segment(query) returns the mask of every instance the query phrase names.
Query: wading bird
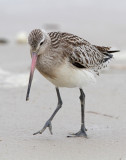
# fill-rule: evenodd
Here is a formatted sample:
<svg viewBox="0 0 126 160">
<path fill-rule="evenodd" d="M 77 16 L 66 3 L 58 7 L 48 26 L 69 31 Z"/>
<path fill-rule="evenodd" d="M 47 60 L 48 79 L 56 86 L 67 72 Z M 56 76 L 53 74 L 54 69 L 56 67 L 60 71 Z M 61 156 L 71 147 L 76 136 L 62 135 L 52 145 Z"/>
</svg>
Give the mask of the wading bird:
<svg viewBox="0 0 126 160">
<path fill-rule="evenodd" d="M 87 137 L 85 125 L 85 94 L 82 88 L 89 83 L 95 81 L 96 75 L 99 75 L 99 71 L 103 68 L 107 67 L 108 62 L 112 59 L 113 55 L 111 53 L 119 51 L 111 51 L 109 47 L 104 47 L 96 46 L 91 44 L 85 40 L 75 35 L 69 33 L 61 32 L 52 32 L 48 33 L 42 30 L 38 29 L 34 29 L 28 36 L 28 42 L 30 46 L 30 51 L 32 59 L 31 70 L 30 74 L 28 87 L 27 91 L 26 100 L 28 100 L 32 81 L 35 68 L 36 67 L 41 74 L 48 80 L 55 85 L 58 101 L 57 107 L 42 129 L 34 134 L 34 135 L 38 134 L 42 134 L 44 130 L 48 127 L 51 134 L 52 134 L 52 125 L 51 123 L 54 117 L 62 105 L 62 102 L 59 90 L 59 87 L 64 87 L 71 88 L 78 87 L 80 91 L 81 113 L 81 127 L 80 131 L 76 133 L 71 135 L 75 137 Z"/>
</svg>

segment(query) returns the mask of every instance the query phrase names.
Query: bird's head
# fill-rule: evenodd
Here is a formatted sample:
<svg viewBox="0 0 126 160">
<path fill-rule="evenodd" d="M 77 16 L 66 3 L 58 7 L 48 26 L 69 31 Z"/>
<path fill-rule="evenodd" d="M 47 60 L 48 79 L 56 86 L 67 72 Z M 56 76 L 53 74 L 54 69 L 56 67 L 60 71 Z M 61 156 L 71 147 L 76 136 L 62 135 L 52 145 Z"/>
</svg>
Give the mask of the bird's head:
<svg viewBox="0 0 126 160">
<path fill-rule="evenodd" d="M 31 54 L 31 56 L 33 52 L 37 54 L 35 55 L 39 55 L 42 54 L 43 51 L 47 48 L 49 41 L 49 37 L 47 33 L 43 30 L 37 29 L 35 29 L 31 31 L 28 37 L 28 42 L 30 46 Z"/>
<path fill-rule="evenodd" d="M 48 34 L 44 31 L 39 30 L 41 29 L 35 29 L 31 31 L 28 37 L 28 42 L 30 46 L 30 51 L 32 59 L 31 69 L 30 74 L 28 87 L 27 91 L 26 100 L 30 99 L 29 98 L 29 95 L 32 81 L 35 68 L 37 59 L 39 55 L 40 55 L 45 51 L 49 44 L 49 39 Z"/>
</svg>

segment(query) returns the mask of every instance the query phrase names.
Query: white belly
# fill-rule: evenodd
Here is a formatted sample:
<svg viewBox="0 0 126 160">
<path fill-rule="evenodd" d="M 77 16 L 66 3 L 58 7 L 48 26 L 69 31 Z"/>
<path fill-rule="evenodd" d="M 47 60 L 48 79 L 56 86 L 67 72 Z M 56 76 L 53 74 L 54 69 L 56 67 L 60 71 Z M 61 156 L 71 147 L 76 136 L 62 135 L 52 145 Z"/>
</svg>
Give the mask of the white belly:
<svg viewBox="0 0 126 160">
<path fill-rule="evenodd" d="M 95 78 L 94 74 L 90 71 L 85 69 L 80 69 L 76 68 L 71 65 L 71 67 L 68 63 L 70 62 L 67 62 L 67 64 L 64 64 L 55 70 L 55 77 L 57 78 L 53 79 L 52 79 L 48 77 L 45 77 L 57 87 L 66 87 L 71 88 L 78 87 L 83 88 L 81 87 L 88 85 L 86 84 L 95 82 Z"/>
</svg>

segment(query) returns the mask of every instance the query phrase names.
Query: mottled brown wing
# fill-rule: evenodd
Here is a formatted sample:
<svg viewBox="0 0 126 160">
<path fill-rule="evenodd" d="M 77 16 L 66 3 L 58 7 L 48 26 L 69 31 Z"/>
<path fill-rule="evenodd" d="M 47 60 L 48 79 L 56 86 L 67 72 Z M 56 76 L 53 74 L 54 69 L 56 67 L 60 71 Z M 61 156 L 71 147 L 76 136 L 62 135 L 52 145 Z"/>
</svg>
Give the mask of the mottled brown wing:
<svg viewBox="0 0 126 160">
<path fill-rule="evenodd" d="M 95 70 L 101 69 L 102 68 L 101 64 L 102 65 L 105 55 L 100 52 L 96 47 L 92 45 L 87 41 L 75 35 L 69 33 L 55 32 L 50 32 L 49 35 L 51 39 L 51 43 L 53 48 L 57 49 L 61 48 L 65 56 L 69 58 L 69 60 L 72 64 L 76 64 L 79 68 L 89 68 Z"/>
<path fill-rule="evenodd" d="M 104 56 L 96 47 L 90 44 L 90 43 L 83 39 L 79 37 L 72 34 L 66 33 L 61 33 L 61 42 L 64 48 L 64 50 L 68 55 L 71 62 L 72 63 L 78 63 L 86 68 L 88 68 L 95 69 L 99 67 L 102 63 Z"/>
</svg>

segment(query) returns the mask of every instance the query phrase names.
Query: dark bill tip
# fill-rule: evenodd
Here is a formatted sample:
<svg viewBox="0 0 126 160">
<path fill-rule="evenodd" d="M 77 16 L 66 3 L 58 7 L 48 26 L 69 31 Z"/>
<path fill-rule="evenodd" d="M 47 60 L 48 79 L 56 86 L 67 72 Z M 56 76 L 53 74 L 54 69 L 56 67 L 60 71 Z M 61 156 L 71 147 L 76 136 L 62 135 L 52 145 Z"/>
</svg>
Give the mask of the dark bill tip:
<svg viewBox="0 0 126 160">
<path fill-rule="evenodd" d="M 34 75 L 30 73 L 29 81 L 28 86 L 26 98 L 26 102 L 27 101 L 29 100 L 29 96 L 31 85 L 33 76 Z"/>
</svg>

